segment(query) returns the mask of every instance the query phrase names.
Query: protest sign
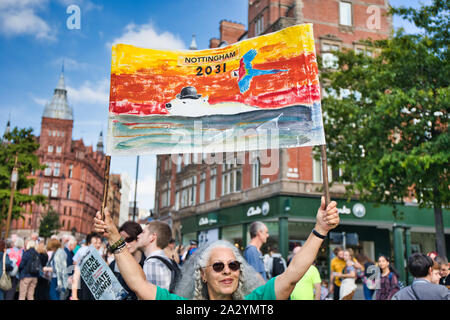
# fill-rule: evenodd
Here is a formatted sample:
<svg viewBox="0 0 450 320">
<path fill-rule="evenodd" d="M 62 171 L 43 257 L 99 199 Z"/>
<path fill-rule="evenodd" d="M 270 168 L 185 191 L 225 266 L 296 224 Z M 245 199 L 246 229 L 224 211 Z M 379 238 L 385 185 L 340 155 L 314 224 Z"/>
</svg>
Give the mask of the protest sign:
<svg viewBox="0 0 450 320">
<path fill-rule="evenodd" d="M 87 252 L 82 259 L 80 265 L 80 274 L 89 289 L 96 300 L 121 300 L 125 298 L 128 293 L 122 286 L 106 263 L 95 249 L 91 247 L 89 247 Z"/>
<path fill-rule="evenodd" d="M 290 27 L 277 32 L 245 40 L 225 47 L 194 51 L 190 50 L 160 50 L 140 48 L 124 44 L 113 45 L 112 52 L 111 83 L 107 147 L 108 155 L 121 155 L 191 153 L 203 153 L 254 150 L 319 145 L 325 144 L 320 99 L 320 91 L 312 25 L 305 24 Z"/>
</svg>

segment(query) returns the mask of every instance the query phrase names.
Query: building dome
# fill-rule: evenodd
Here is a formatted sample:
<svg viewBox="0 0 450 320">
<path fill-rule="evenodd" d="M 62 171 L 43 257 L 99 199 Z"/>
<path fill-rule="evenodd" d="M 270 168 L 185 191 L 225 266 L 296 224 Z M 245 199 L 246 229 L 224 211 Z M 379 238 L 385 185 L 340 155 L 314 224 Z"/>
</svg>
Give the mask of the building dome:
<svg viewBox="0 0 450 320">
<path fill-rule="evenodd" d="M 56 87 L 54 91 L 54 94 L 51 102 L 46 105 L 43 115 L 43 117 L 50 118 L 70 120 L 73 120 L 73 109 L 69 106 L 67 98 L 67 91 L 65 87 L 64 72 L 62 71 Z"/>
</svg>

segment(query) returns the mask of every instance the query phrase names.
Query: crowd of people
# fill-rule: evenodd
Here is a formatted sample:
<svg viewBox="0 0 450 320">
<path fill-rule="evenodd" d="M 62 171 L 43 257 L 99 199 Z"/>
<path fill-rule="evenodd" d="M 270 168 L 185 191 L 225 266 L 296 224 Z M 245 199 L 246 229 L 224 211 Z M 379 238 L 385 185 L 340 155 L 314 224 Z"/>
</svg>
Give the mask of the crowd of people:
<svg viewBox="0 0 450 320">
<path fill-rule="evenodd" d="M 354 254 L 352 249 L 335 248 L 329 280 L 322 278 L 318 269 L 314 264 L 317 253 L 327 233 L 339 223 L 334 201 L 327 209 L 323 206 L 318 210 L 317 223 L 310 236 L 302 246 L 296 245 L 286 261 L 273 245 L 264 256 L 260 250 L 269 237 L 268 227 L 262 222 L 258 221 L 251 224 L 249 230 L 251 240 L 243 252 L 224 239 L 198 247 L 197 240 L 190 240 L 188 248 L 176 244 L 169 225 L 160 221 L 152 221 L 143 226 L 130 220 L 116 229 L 106 209 L 104 221 L 97 215 L 93 232 L 79 243 L 72 235 L 54 236 L 45 241 L 35 233 L 25 240 L 14 234 L 5 241 L 0 239 L 0 257 L 3 267 L 0 274 L 6 273 L 10 276 L 11 287 L 7 290 L 0 290 L 0 300 L 96 300 L 80 273 L 79 265 L 89 250 L 96 250 L 109 267 L 127 293 L 126 300 L 149 299 L 268 299 L 315 300 L 353 300 L 358 283 L 362 283 L 365 300 L 390 300 L 449 299 L 449 267 L 447 259 L 433 252 L 428 255 L 417 253 L 409 258 L 408 269 L 414 280 L 410 286 L 405 287 L 387 255 L 381 255 L 375 263 L 363 253 Z"/>
</svg>

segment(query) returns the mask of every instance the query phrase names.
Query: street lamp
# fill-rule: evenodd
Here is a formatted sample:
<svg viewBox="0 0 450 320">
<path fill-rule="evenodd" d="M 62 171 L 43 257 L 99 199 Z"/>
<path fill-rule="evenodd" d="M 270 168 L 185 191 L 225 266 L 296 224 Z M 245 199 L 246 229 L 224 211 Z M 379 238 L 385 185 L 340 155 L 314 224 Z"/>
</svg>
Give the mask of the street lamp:
<svg viewBox="0 0 450 320">
<path fill-rule="evenodd" d="M 16 156 L 14 165 L 11 176 L 11 189 L 9 206 L 8 211 L 6 228 L 5 239 L 7 239 L 9 234 L 10 227 L 12 215 L 12 211 L 14 194 L 18 180 L 18 172 L 16 167 L 17 163 L 17 156 Z"/>
</svg>

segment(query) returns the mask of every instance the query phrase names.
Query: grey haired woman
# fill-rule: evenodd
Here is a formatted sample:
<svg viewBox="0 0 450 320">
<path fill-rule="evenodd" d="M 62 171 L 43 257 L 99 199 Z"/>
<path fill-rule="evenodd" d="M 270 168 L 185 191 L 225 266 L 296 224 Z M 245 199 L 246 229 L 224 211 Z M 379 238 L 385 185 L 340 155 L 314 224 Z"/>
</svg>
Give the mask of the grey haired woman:
<svg viewBox="0 0 450 320">
<path fill-rule="evenodd" d="M 130 289 L 135 292 L 139 299 L 158 300 L 178 300 L 187 299 L 186 296 L 196 299 L 225 300 L 239 299 L 254 300 L 284 300 L 288 299 L 296 284 L 303 276 L 314 261 L 318 252 L 328 232 L 339 224 L 339 217 L 336 201 L 331 201 L 327 207 L 323 196 L 317 213 L 315 226 L 302 248 L 293 258 L 286 270 L 278 276 L 271 279 L 266 283 L 251 291 L 256 285 L 251 279 L 248 268 L 239 253 L 224 243 L 214 244 L 197 253 L 198 257 L 190 270 L 185 270 L 185 277 L 194 277 L 191 285 L 188 280 L 183 280 L 177 292 L 181 295 L 174 294 L 151 283 L 146 281 L 145 275 L 142 269 L 127 249 L 124 240 L 120 235 L 107 209 L 104 210 L 105 217 L 103 221 L 101 215 L 98 211 L 94 220 L 94 231 L 102 233 L 108 240 L 120 271 Z"/>
<path fill-rule="evenodd" d="M 231 294 L 232 300 L 242 300 L 255 289 L 265 284 L 259 275 L 245 260 L 236 247 L 226 240 L 220 240 L 206 244 L 198 249 L 190 258 L 188 263 L 184 264 L 181 271 L 182 277 L 175 290 L 175 294 L 188 299 L 201 300 L 208 300 L 211 298 L 207 287 L 212 287 L 211 290 L 220 291 L 220 284 L 216 285 L 214 281 L 210 281 L 208 285 L 204 280 L 205 276 L 202 277 L 202 271 L 208 266 L 211 255 L 214 249 L 230 249 L 236 259 L 231 262 L 239 262 L 235 265 L 239 267 L 239 275 L 237 279 L 237 289 Z M 233 268 L 233 264 L 230 265 L 229 268 Z M 223 266 L 219 264 L 218 268 Z"/>
</svg>

